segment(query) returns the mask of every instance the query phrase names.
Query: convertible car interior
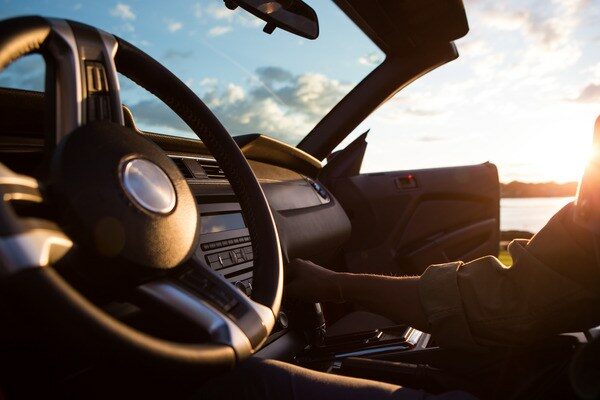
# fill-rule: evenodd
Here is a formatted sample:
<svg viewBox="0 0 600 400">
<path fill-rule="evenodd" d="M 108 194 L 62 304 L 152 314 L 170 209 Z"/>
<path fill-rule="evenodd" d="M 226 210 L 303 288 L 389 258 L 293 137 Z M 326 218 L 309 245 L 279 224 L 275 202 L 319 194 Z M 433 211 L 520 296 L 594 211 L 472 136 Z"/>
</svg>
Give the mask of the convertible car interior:
<svg viewBox="0 0 600 400">
<path fill-rule="evenodd" d="M 198 383 L 218 377 L 249 357 L 282 360 L 329 373 L 374 379 L 437 392 L 459 388 L 486 398 L 538 398 L 570 392 L 570 383 L 556 378 L 586 335 L 559 336 L 524 348 L 494 349 L 481 355 L 440 348 L 433 336 L 350 304 L 306 304 L 284 297 L 284 264 L 298 257 L 341 271 L 417 276 L 430 264 L 456 260 L 470 260 L 499 251 L 499 187 L 497 167 L 490 163 L 458 167 L 360 174 L 360 168 L 367 145 L 366 132 L 340 150 L 340 142 L 377 107 L 418 77 L 459 57 L 454 42 L 470 30 L 461 0 L 395 1 L 334 0 L 336 5 L 385 53 L 385 60 L 335 105 L 296 147 L 259 133 L 231 136 L 208 106 L 168 69 L 131 43 L 109 33 L 76 21 L 27 15 L 0 21 L 0 71 L 21 56 L 34 52 L 42 54 L 46 65 L 45 91 L 0 88 L 0 189 L 4 199 L 0 213 L 0 321 L 0 398 L 57 398 L 187 397 Z M 198 138 L 179 137 L 138 128 L 135 110 L 121 103 L 117 71 L 159 98 L 187 124 Z M 268 19 L 265 31 L 283 27 L 277 21 Z M 315 27 L 303 36 L 319 35 Z"/>
</svg>

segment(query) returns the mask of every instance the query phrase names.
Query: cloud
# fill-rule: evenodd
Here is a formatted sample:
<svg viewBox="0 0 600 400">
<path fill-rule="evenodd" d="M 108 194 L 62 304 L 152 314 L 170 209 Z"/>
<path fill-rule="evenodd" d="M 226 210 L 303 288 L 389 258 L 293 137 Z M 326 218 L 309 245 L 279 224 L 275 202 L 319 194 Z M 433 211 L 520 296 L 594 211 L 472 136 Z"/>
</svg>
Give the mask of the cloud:
<svg viewBox="0 0 600 400">
<path fill-rule="evenodd" d="M 594 81 L 600 82 L 600 62 L 598 63 L 590 66 L 585 69 L 585 73 L 586 73 L 591 76 Z"/>
<path fill-rule="evenodd" d="M 362 65 L 375 66 L 381 64 L 383 61 L 383 56 L 382 54 L 373 52 L 374 53 L 367 54 L 369 55 L 359 57 L 358 62 L 358 63 Z"/>
<path fill-rule="evenodd" d="M 242 101 L 245 97 L 245 93 L 242 87 L 238 86 L 234 84 L 229 84 L 226 93 L 226 99 L 228 104 L 234 104 L 238 102 L 238 101 Z"/>
<path fill-rule="evenodd" d="M 293 74 L 289 71 L 279 67 L 269 66 L 259 67 L 256 71 L 257 76 L 264 82 L 268 84 L 273 84 L 279 82 L 288 82 L 293 80 Z"/>
<path fill-rule="evenodd" d="M 219 21 L 225 21 L 237 26 L 249 28 L 261 26 L 264 22 L 251 14 L 239 8 L 235 11 L 229 9 L 222 4 L 220 5 L 212 4 L 205 9 L 207 15 L 208 15 L 213 19 Z"/>
<path fill-rule="evenodd" d="M 442 114 L 442 112 L 438 110 L 427 109 L 411 108 L 407 108 L 403 110 L 405 114 L 416 116 L 433 116 Z"/>
<path fill-rule="evenodd" d="M 591 83 L 586 86 L 581 92 L 577 98 L 572 101 L 582 103 L 600 103 L 600 84 L 595 84 Z"/>
<path fill-rule="evenodd" d="M 143 124 L 148 124 L 160 129 L 169 128 L 180 131 L 189 131 L 189 127 L 171 110 L 163 103 L 157 99 L 153 98 L 144 100 L 132 105 L 128 105 L 133 114 L 136 122 L 140 122 Z"/>
<path fill-rule="evenodd" d="M 564 35 L 567 34 L 568 26 L 569 22 L 567 18 L 561 19 L 551 17 L 545 18 L 528 11 L 514 10 L 492 10 L 484 14 L 484 20 L 490 27 L 509 31 L 522 29 L 526 36 L 534 38 L 543 44 L 550 47 L 562 40 Z"/>
<path fill-rule="evenodd" d="M 192 6 L 192 10 L 195 17 L 199 19 L 202 18 L 203 14 L 202 5 L 201 7 L 200 3 L 196 3 Z"/>
<path fill-rule="evenodd" d="M 203 78 L 199 83 L 201 87 L 208 88 L 213 88 L 217 86 L 219 81 L 215 78 Z"/>
<path fill-rule="evenodd" d="M 110 10 L 110 14 L 115 17 L 120 18 L 124 20 L 135 20 L 136 16 L 129 5 L 122 3 L 118 3 L 115 7 Z"/>
<path fill-rule="evenodd" d="M 232 134 L 261 133 L 280 138 L 296 144 L 353 86 L 319 74 L 310 73 L 302 74 L 294 74 L 287 70 L 271 66 L 266 66 L 255 70 L 257 81 L 251 81 L 247 88 L 232 83 L 225 85 L 213 78 L 206 78 L 199 82 L 198 86 L 201 90 L 200 97 L 217 116 Z M 163 106 L 155 99 L 141 101 L 130 107 L 137 121 L 142 125 L 156 127 L 152 129 L 178 130 L 187 131 L 186 126 L 173 113 L 165 111 Z"/>
<path fill-rule="evenodd" d="M 208 36 L 215 37 L 223 35 L 231 31 L 233 29 L 229 26 L 216 26 L 208 30 Z"/>
<path fill-rule="evenodd" d="M 432 135 L 420 135 L 416 137 L 416 141 L 421 142 L 427 143 L 432 142 L 444 141 L 448 139 L 443 137 Z"/>
<path fill-rule="evenodd" d="M 179 30 L 183 27 L 183 24 L 181 22 L 175 21 L 168 21 L 167 24 L 167 29 L 171 32 L 175 32 Z"/>
<path fill-rule="evenodd" d="M 499 66 L 504 61 L 505 55 L 502 53 L 493 53 L 487 55 L 483 57 L 479 57 L 477 62 L 475 62 L 472 66 L 475 73 L 480 76 L 484 76 L 484 77 L 493 75 L 494 72 L 499 70 Z"/>
<path fill-rule="evenodd" d="M 548 2 L 545 7 L 530 7 L 526 10 L 512 10 L 506 9 L 506 3 L 493 3 L 484 10 L 482 18 L 487 27 L 508 31 L 520 30 L 525 38 L 533 40 L 549 49 L 565 44 L 569 39 L 571 34 L 579 23 L 580 12 L 587 0 L 568 0 L 562 1 Z"/>
<path fill-rule="evenodd" d="M 229 9 L 220 2 L 211 2 L 211 4 L 204 6 L 199 3 L 195 3 L 192 7 L 193 15 L 199 20 L 201 25 L 209 25 L 210 27 L 207 32 L 207 36 L 212 37 L 220 36 L 228 33 L 237 28 L 256 28 L 261 26 L 264 22 L 251 14 L 239 8 L 235 11 Z"/>
<path fill-rule="evenodd" d="M 121 31 L 128 32 L 130 33 L 135 31 L 135 28 L 133 24 L 129 23 L 125 23 L 120 26 Z"/>
<path fill-rule="evenodd" d="M 351 85 L 345 84 L 320 74 L 309 73 L 296 75 L 284 69 L 275 67 L 263 67 L 255 71 L 257 77 L 263 85 L 255 84 L 247 90 L 230 85 L 224 90 L 214 86 L 203 94 L 203 98 L 233 133 L 250 133 L 251 129 L 281 138 L 293 143 L 298 141 L 350 90 Z"/>
<path fill-rule="evenodd" d="M 184 50 L 171 49 L 167 49 L 164 54 L 163 57 L 165 59 L 170 59 L 168 60 L 177 59 L 187 59 L 191 57 L 194 53 L 192 50 L 182 51 Z"/>
<path fill-rule="evenodd" d="M 219 5 L 211 4 L 206 10 L 207 14 L 213 18 L 219 20 L 223 20 L 232 21 L 235 15 L 235 11 L 229 9 L 223 5 Z"/>
<path fill-rule="evenodd" d="M 296 75 L 282 68 L 276 67 L 264 67 L 256 69 L 256 77 L 265 85 L 255 87 L 252 91 L 253 97 L 257 99 L 274 98 L 278 99 L 287 107 L 307 116 L 314 117 L 321 117 L 351 89 L 352 85 L 335 80 L 321 74 L 313 73 L 307 73 Z"/>
<path fill-rule="evenodd" d="M 467 40 L 460 41 L 457 45 L 460 55 L 463 56 L 475 57 L 483 55 L 490 53 L 491 49 L 489 45 L 485 40 L 479 39 L 471 40 L 467 39 Z"/>
<path fill-rule="evenodd" d="M 522 11 L 493 10 L 488 10 L 483 15 L 483 20 L 487 26 L 501 30 L 516 30 L 521 28 L 528 23 L 530 17 L 529 13 Z"/>
<path fill-rule="evenodd" d="M 481 84 L 493 81 L 497 82 L 497 87 L 488 91 L 507 90 L 508 86 L 515 90 L 522 90 L 526 87 L 542 87 L 547 93 L 560 78 L 558 74 L 579 63 L 586 43 L 579 38 L 578 29 L 583 15 L 582 8 L 587 0 L 556 0 L 547 2 L 533 2 L 517 6 L 513 3 L 501 2 L 483 2 L 477 1 L 472 3 L 472 34 L 458 44 L 461 53 L 469 58 L 469 66 L 477 76 Z M 466 61 L 462 59 L 457 62 L 466 65 Z"/>
</svg>

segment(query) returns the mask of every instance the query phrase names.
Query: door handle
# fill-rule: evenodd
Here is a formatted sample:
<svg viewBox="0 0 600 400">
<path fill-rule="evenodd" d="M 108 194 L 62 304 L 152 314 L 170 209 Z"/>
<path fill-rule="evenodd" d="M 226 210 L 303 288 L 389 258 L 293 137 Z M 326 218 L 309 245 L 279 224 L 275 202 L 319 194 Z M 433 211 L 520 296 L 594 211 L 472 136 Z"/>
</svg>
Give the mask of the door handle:
<svg viewBox="0 0 600 400">
<path fill-rule="evenodd" d="M 418 186 L 416 178 L 411 174 L 408 174 L 401 176 L 394 179 L 395 184 L 397 188 L 397 189 L 401 190 L 412 189 L 418 188 Z"/>
</svg>

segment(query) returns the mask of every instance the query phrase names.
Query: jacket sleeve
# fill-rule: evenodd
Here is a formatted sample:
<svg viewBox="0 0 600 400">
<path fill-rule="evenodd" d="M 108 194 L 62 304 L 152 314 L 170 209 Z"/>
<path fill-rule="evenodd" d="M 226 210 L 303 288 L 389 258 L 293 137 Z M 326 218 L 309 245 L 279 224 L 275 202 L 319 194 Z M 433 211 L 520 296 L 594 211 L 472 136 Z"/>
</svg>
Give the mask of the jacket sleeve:
<svg viewBox="0 0 600 400">
<path fill-rule="evenodd" d="M 581 247 L 564 228 L 564 224 L 568 219 L 561 210 L 532 241 L 516 240 L 510 243 L 508 249 L 513 259 L 513 265 L 509 267 L 502 264 L 497 258 L 490 256 L 481 258 L 468 263 L 457 262 L 430 266 L 420 278 L 419 289 L 422 306 L 427 318 L 430 331 L 441 346 L 478 350 L 485 346 L 526 344 L 538 339 L 557 333 L 579 331 L 598 325 L 600 321 L 600 310 L 598 292 L 585 287 L 570 276 L 569 270 L 574 277 L 578 268 L 593 268 L 600 273 L 600 266 L 596 265 L 595 257 L 589 256 L 591 249 Z M 558 246 L 563 253 L 571 253 L 571 257 L 562 257 L 563 264 L 570 260 L 587 265 L 555 265 L 555 258 L 548 260 L 546 254 L 554 255 Z"/>
</svg>

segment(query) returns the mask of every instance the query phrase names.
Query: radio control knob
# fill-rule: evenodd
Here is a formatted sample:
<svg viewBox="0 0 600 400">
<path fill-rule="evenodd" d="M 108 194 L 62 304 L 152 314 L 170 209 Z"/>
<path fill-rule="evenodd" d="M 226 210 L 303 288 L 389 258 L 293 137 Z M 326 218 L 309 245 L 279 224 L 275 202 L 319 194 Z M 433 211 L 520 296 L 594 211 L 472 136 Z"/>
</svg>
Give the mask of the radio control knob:
<svg viewBox="0 0 600 400">
<path fill-rule="evenodd" d="M 285 312 L 281 311 L 280 312 L 278 316 L 277 321 L 279 325 L 282 329 L 287 329 L 289 325 L 289 321 L 288 317 Z"/>
<path fill-rule="evenodd" d="M 248 296 L 250 296 L 252 289 L 252 287 L 250 283 L 248 282 L 240 281 L 236 281 L 234 284 L 234 286 L 240 290 L 243 293 Z"/>
</svg>

